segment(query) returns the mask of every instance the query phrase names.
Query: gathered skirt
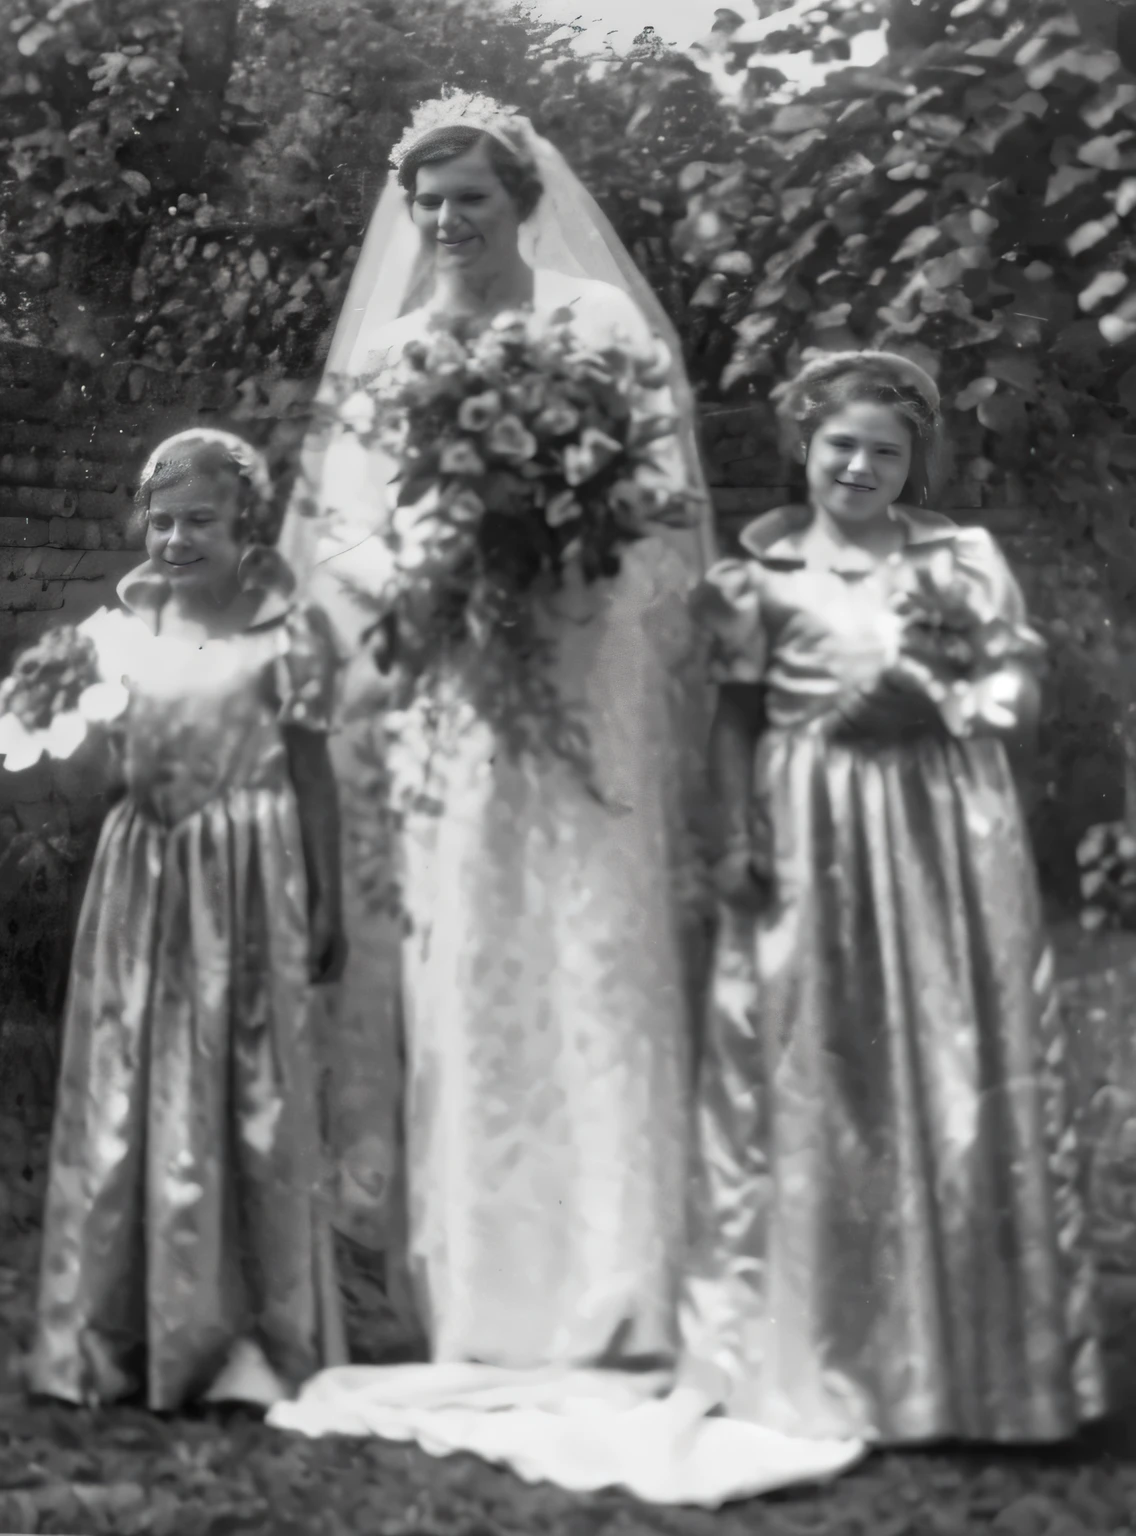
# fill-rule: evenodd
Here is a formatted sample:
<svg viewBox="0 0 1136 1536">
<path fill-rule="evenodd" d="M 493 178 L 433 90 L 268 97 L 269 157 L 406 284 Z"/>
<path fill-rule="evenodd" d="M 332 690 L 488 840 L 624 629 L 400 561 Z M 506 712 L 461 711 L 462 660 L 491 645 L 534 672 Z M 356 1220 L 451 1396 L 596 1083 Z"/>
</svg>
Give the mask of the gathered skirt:
<svg viewBox="0 0 1136 1536">
<path fill-rule="evenodd" d="M 1057 1440 L 1103 1410 L 1102 1373 L 1078 1140 L 1050 952 L 1045 942 L 1035 872 L 1008 760 L 997 741 L 953 742 L 934 735 L 897 745 L 840 744 L 813 730 L 774 730 L 759 745 L 755 784 L 774 839 L 775 891 L 762 914 L 723 913 L 699 1096 L 695 1214 L 700 1224 L 684 1310 L 688 1350 L 728 1373 L 733 1414 L 800 1434 L 857 1434 L 877 1443 L 957 1438 L 1004 1442 Z"/>
<path fill-rule="evenodd" d="M 314 1081 L 309 1057 L 306 898 L 299 829 L 290 791 L 248 788 L 220 797 L 173 826 L 162 825 L 129 797 L 111 812 L 102 834 L 75 942 L 51 1155 L 32 1377 L 33 1390 L 76 1402 L 111 1401 L 142 1394 L 151 1408 L 169 1410 L 207 1391 L 239 1345 L 252 1345 L 286 1384 L 296 1385 L 325 1362 L 338 1329 L 319 1199 L 320 1167 Z"/>
</svg>

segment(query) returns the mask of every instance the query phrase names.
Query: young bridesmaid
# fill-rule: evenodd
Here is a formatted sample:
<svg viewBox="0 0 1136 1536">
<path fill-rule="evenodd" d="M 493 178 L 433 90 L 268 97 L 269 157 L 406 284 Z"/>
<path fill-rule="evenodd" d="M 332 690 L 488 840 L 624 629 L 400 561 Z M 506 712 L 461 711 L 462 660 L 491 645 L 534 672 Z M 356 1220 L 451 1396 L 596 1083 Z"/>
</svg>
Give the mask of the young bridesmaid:
<svg viewBox="0 0 1136 1536">
<path fill-rule="evenodd" d="M 315 1080 L 306 1023 L 309 985 L 335 978 L 341 961 L 336 793 L 326 751 L 336 669 L 324 615 L 291 601 L 292 576 L 270 544 L 276 532 L 268 470 L 256 450 L 230 434 L 195 429 L 163 442 L 145 468 L 138 494 L 149 558 L 118 589 L 131 626 L 122 755 L 126 792 L 105 823 L 75 942 L 53 1138 L 31 1386 L 39 1392 L 86 1405 L 139 1396 L 154 1410 L 172 1410 L 197 1397 L 271 1403 L 341 1352 L 336 1302 L 320 1210 Z"/>
<path fill-rule="evenodd" d="M 779 423 L 807 483 L 807 504 L 767 514 L 744 531 L 745 558 L 718 564 L 703 595 L 722 689 L 711 749 L 721 821 L 721 926 L 699 1104 L 704 1228 L 687 1304 L 690 1379 L 701 1380 L 732 1413 L 795 1433 L 897 1443 L 956 1437 L 1000 1442 L 1060 1440 L 1102 1410 L 1101 1366 L 1063 1037 L 1030 849 L 1003 742 L 1027 726 L 1038 693 L 1029 658 L 1038 652 L 1018 586 L 992 537 L 924 509 L 941 432 L 937 387 L 921 368 L 891 353 L 822 356 L 779 391 Z M 943 699 L 905 664 L 897 620 L 906 592 L 932 574 L 980 621 L 998 627 L 1008 645 Z"/>
</svg>

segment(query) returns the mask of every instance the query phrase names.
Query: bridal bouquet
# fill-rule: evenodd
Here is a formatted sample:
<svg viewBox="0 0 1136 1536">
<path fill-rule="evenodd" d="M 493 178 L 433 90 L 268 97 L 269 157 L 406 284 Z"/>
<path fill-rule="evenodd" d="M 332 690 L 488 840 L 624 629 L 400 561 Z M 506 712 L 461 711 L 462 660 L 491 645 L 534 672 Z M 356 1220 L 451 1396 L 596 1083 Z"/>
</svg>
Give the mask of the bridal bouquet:
<svg viewBox="0 0 1136 1536">
<path fill-rule="evenodd" d="M 1036 661 L 1043 644 L 1029 628 L 1008 621 L 984 604 L 972 585 L 959 573 L 951 550 L 938 550 L 925 562 L 912 567 L 912 582 L 896 595 L 892 609 L 897 645 L 896 668 L 934 701 L 951 733 L 965 737 L 982 725 L 999 731 L 1014 727 L 1018 685 L 1010 669 L 1014 663 Z"/>
<path fill-rule="evenodd" d="M 689 522 L 688 496 L 665 484 L 657 449 L 675 432 L 675 420 L 648 408 L 647 401 L 666 381 L 669 357 L 660 343 L 644 348 L 617 341 L 596 349 L 583 341 L 569 310 L 545 317 L 509 312 L 488 322 L 438 316 L 427 336 L 409 343 L 399 358 L 337 408 L 340 424 L 388 454 L 396 468 L 399 490 L 386 535 L 391 568 L 373 630 L 379 667 L 418 684 L 458 645 L 472 644 L 482 652 L 480 704 L 518 751 L 533 744 L 534 732 L 560 753 L 580 758 L 583 739 L 548 684 L 547 639 L 539 620 L 539 598 L 556 590 L 570 569 L 586 583 L 618 574 L 623 550 L 658 526 Z"/>
<path fill-rule="evenodd" d="M 93 729 L 108 727 L 125 712 L 129 694 L 121 681 L 129 665 L 130 637 L 122 632 L 129 622 L 123 614 L 103 609 L 79 626 L 63 625 L 52 630 L 17 658 L 11 675 L 0 684 L 0 754 L 6 771 L 17 772 L 37 764 L 44 755 L 59 760 L 71 757 Z"/>
</svg>

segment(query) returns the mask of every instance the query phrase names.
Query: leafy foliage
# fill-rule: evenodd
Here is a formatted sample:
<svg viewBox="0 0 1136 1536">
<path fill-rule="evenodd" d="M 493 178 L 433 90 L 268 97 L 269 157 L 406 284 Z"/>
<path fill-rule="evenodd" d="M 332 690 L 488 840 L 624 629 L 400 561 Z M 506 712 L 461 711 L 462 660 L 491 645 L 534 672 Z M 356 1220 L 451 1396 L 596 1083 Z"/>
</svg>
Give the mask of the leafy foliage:
<svg viewBox="0 0 1136 1536">
<path fill-rule="evenodd" d="M 702 384 L 731 398 L 759 398 L 812 347 L 893 346 L 938 371 L 955 457 L 948 506 L 1029 508 L 1054 561 L 1103 574 L 1110 608 L 1085 645 L 1067 594 L 1043 593 L 1057 671 L 1090 682 L 1066 741 L 1045 722 L 1048 755 L 1068 757 L 1086 708 L 1111 690 L 1127 764 L 1129 810 L 1136 813 L 1136 697 L 1130 603 L 1136 592 L 1136 436 L 1136 289 L 1131 284 L 1136 177 L 1136 55 L 1125 9 L 1078 0 L 823 0 L 816 6 L 797 4 L 754 24 L 724 16 L 710 45 L 744 81 L 735 109 L 742 148 L 730 157 L 701 156 L 682 173 L 688 204 L 673 238 L 700 283 L 692 302 L 710 317 L 701 324 L 707 360 L 729 347 L 721 373 Z M 828 64 L 821 83 L 792 91 L 766 61 L 779 49 Z M 871 69 L 844 64 L 858 35 L 887 23 L 887 52 Z M 1068 766 L 1050 761 L 1047 779 L 1068 787 Z"/>
<path fill-rule="evenodd" d="M 385 177 L 387 153 L 414 105 L 444 82 L 506 95 L 563 145 L 605 204 L 676 314 L 695 281 L 671 252 L 667 231 L 683 207 L 677 172 L 693 153 L 716 148 L 727 115 L 694 62 L 668 57 L 650 28 L 632 54 L 597 71 L 555 29 L 481 0 L 422 0 L 412 20 L 394 0 L 0 0 L 0 84 L 9 130 L 0 134 L 8 174 L 0 183 L 0 338 L 54 345 L 81 357 L 124 399 L 158 395 L 249 416 L 283 415 L 293 402 L 273 384 L 315 373 L 358 251 L 358 241 Z M 62 314 L 52 296 L 61 284 L 98 298 L 93 321 Z M 192 119 L 192 154 L 179 140 Z"/>
<path fill-rule="evenodd" d="M 1122 664 L 1096 659 L 1121 690 L 1130 780 L 1136 787 L 1136 674 L 1125 609 L 1136 588 L 1136 531 L 1130 517 L 1136 468 L 1136 290 L 1132 286 L 1136 200 L 1136 86 L 1131 9 L 1096 0 L 776 0 L 721 13 L 700 61 L 670 52 L 649 28 L 626 57 L 582 58 L 562 33 L 483 0 L 370 0 L 0 0 L 0 339 L 63 351 L 89 396 L 172 404 L 240 420 L 287 465 L 304 424 L 313 383 L 396 137 L 413 105 L 444 82 L 507 96 L 562 148 L 603 205 L 678 324 L 702 398 L 757 402 L 809 345 L 895 345 L 939 366 L 955 448 L 954 503 L 1038 508 L 1066 552 L 1089 546 L 1115 601 L 1111 646 Z M 791 51 L 828 72 L 818 85 L 787 80 L 777 60 Z M 886 27 L 888 54 L 870 69 L 851 63 L 864 37 Z M 728 101 L 703 66 L 714 65 L 740 88 Z"/>
<path fill-rule="evenodd" d="M 1081 869 L 1081 892 L 1084 903 L 1081 914 L 1082 926 L 1091 932 L 1107 927 L 1136 928 L 1136 837 L 1129 833 L 1123 823 L 1100 823 L 1089 829 L 1078 847 L 1078 862 Z"/>
<path fill-rule="evenodd" d="M 1136 290 L 1129 287 L 1131 211 L 1136 207 L 1136 83 L 1115 49 L 1086 36 L 1064 0 L 961 0 L 939 17 L 938 36 L 919 47 L 893 48 L 878 67 L 836 69 L 821 84 L 793 99 L 744 91 L 737 111 L 746 146 L 734 159 L 695 162 L 686 169 L 687 210 L 674 236 L 688 263 L 705 276 L 693 303 L 715 312 L 737 340 L 720 385 L 727 392 L 754 388 L 794 367 L 806 347 L 893 346 L 939 368 L 958 457 L 956 477 L 971 499 L 1019 506 L 1024 499 L 1090 525 L 1110 555 L 1136 576 L 1136 536 L 1127 524 L 1136 451 L 1129 420 L 1136 398 Z M 864 0 L 830 0 L 793 22 L 793 45 L 819 54 L 837 32 L 863 30 L 875 9 Z M 737 28 L 738 47 L 751 74 L 760 60 Z"/>
</svg>

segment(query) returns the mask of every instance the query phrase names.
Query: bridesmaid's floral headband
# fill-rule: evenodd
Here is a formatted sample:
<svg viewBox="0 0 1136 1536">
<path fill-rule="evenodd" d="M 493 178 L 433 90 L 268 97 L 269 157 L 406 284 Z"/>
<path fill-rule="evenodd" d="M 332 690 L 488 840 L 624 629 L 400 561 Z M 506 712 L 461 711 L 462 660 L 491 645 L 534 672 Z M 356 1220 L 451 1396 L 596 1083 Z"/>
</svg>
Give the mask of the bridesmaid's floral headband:
<svg viewBox="0 0 1136 1536">
<path fill-rule="evenodd" d="M 771 397 L 775 402 L 786 401 L 806 392 L 823 382 L 851 372 L 866 372 L 887 377 L 896 386 L 917 396 L 923 403 L 931 416 L 937 416 L 940 409 L 940 392 L 930 374 L 911 359 L 894 352 L 882 350 L 823 352 L 809 358 L 794 376 L 771 390 Z"/>
<path fill-rule="evenodd" d="M 231 433 L 212 428 L 190 428 L 163 441 L 150 456 L 143 470 L 135 497 L 136 508 L 144 516 L 148 508 L 153 483 L 164 469 L 190 461 L 200 448 L 214 448 L 247 489 L 246 503 L 241 512 L 240 533 L 256 543 L 270 543 L 275 530 L 274 496 L 272 480 L 265 456 L 243 439 Z"/>
</svg>

